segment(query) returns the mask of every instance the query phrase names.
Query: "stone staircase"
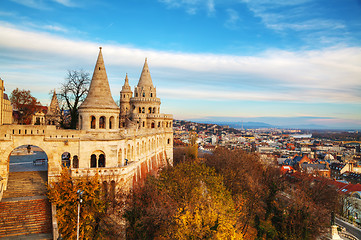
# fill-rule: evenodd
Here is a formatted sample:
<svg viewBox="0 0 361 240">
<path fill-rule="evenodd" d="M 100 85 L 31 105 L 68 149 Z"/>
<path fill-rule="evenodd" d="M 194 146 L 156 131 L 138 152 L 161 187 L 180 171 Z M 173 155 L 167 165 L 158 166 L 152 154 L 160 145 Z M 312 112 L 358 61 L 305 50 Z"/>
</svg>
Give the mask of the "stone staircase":
<svg viewBox="0 0 361 240">
<path fill-rule="evenodd" d="M 34 171 L 30 172 L 10 172 L 8 183 L 7 191 L 4 191 L 3 197 L 4 199 L 8 198 L 12 198 L 30 196 L 45 196 L 46 190 L 45 184 L 47 180 L 47 171 Z"/>
<path fill-rule="evenodd" d="M 47 178 L 47 172 L 11 172 L 9 178 L 7 190 L 4 193 L 2 201 L 0 203 L 0 240 L 25 239 L 33 240 L 38 239 L 52 239 L 51 205 L 45 195 L 46 191 L 45 183 Z"/>
</svg>

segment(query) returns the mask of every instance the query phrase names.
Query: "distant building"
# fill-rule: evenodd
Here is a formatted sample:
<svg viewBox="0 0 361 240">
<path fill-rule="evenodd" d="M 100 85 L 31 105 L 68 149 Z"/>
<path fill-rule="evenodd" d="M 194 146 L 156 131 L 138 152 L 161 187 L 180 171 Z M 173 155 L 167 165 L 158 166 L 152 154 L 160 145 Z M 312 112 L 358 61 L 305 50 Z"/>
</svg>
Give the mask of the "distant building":
<svg viewBox="0 0 361 240">
<path fill-rule="evenodd" d="M 10 100 L 9 100 L 8 96 L 5 92 L 4 82 L 0 77 L 0 125 L 7 124 L 12 124 L 12 111 L 13 111 Z"/>
</svg>

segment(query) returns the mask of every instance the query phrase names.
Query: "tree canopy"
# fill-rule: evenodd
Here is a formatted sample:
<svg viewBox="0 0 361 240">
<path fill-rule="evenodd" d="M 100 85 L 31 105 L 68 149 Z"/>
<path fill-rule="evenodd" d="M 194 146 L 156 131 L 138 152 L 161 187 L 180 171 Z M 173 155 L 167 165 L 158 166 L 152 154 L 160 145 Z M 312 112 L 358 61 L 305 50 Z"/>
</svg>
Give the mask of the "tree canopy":
<svg viewBox="0 0 361 240">
<path fill-rule="evenodd" d="M 39 101 L 34 97 L 31 94 L 30 90 L 20 90 L 17 88 L 12 91 L 10 98 L 11 103 L 16 110 L 18 111 L 19 116 L 19 123 L 22 124 L 30 124 L 31 122 L 31 118 L 33 114 L 41 109 L 41 105 Z"/>
<path fill-rule="evenodd" d="M 210 168 L 203 164 L 183 163 L 175 167 L 162 170 L 158 178 L 152 177 L 148 177 L 146 184 L 135 189 L 128 200 L 128 204 L 125 213 L 125 217 L 129 223 L 127 234 L 127 239 L 242 239 L 237 222 L 237 212 L 230 193 L 223 184 L 222 177 L 217 174 Z"/>
</svg>

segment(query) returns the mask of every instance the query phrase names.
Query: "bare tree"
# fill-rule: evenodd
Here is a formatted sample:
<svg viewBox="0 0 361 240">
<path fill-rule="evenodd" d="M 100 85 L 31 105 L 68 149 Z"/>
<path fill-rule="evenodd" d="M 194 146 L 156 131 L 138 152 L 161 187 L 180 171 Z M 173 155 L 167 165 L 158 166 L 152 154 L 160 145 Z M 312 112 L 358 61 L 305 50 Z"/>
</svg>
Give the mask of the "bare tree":
<svg viewBox="0 0 361 240">
<path fill-rule="evenodd" d="M 68 111 L 69 109 L 69 117 L 70 115 L 69 123 L 67 124 L 63 122 L 63 127 L 67 127 L 72 129 L 76 129 L 78 118 L 78 108 L 85 99 L 88 93 L 88 89 L 90 81 L 90 74 L 82 70 L 78 71 L 74 70 L 68 70 L 68 73 L 64 83 L 62 85 L 59 93 L 59 97 L 63 102 L 63 104 Z"/>
</svg>

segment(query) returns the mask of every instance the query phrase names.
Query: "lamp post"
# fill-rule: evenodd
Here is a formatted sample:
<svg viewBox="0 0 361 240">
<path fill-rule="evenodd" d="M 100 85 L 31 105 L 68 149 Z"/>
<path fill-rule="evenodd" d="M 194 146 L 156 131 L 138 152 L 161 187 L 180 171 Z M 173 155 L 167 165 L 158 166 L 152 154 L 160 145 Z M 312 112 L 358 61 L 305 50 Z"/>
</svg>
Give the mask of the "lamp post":
<svg viewBox="0 0 361 240">
<path fill-rule="evenodd" d="M 77 223 L 77 240 L 79 240 L 79 225 L 80 209 L 80 205 L 82 201 L 82 195 L 84 191 L 79 189 L 78 191 L 77 189 L 78 199 L 78 208 Z"/>
</svg>

